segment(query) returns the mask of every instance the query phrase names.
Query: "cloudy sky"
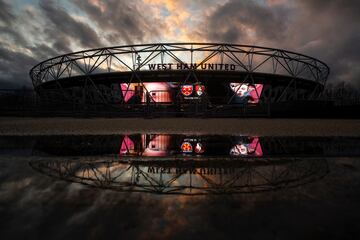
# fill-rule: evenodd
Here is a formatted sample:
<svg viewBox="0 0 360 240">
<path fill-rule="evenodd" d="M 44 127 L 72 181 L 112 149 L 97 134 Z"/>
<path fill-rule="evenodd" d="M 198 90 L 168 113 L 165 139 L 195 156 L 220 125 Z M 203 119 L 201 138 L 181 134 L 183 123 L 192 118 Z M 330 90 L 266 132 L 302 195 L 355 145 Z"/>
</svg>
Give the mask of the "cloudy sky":
<svg viewBox="0 0 360 240">
<path fill-rule="evenodd" d="M 344 81 L 360 88 L 360 1 L 352 0 L 229 0 L 116 0 L 0 0 L 0 88 L 13 88 L 25 85 L 32 86 L 28 73 L 31 67 L 43 60 L 61 54 L 84 49 L 127 44 L 162 42 L 182 42 L 186 41 L 203 42 L 220 42 L 257 45 L 285 49 L 310 55 L 326 62 L 331 68 L 330 82 Z"/>
</svg>

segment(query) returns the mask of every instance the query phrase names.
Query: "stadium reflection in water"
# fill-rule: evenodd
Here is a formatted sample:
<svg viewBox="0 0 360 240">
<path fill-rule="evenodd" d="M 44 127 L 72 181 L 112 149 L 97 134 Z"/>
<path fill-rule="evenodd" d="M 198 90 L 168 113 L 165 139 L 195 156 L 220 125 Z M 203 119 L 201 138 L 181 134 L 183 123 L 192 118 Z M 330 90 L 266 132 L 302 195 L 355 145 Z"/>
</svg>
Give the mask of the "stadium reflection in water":
<svg viewBox="0 0 360 240">
<path fill-rule="evenodd" d="M 83 184 L 101 188 L 123 191 L 194 195 L 205 194 L 245 193 L 250 193 L 294 187 L 319 180 L 328 174 L 328 166 L 326 157 L 337 156 L 359 156 L 360 152 L 355 151 L 360 148 L 360 141 L 356 138 L 292 137 L 275 137 L 211 136 L 203 135 L 197 136 L 161 134 L 136 134 L 130 135 L 95 136 L 57 136 L 41 137 L 34 142 L 33 155 L 47 156 L 45 160 L 37 160 L 29 162 L 32 168 L 54 178 Z"/>
<path fill-rule="evenodd" d="M 163 161 L 129 162 L 106 160 L 80 160 L 46 161 L 30 162 L 31 166 L 36 170 L 52 177 L 106 189 L 113 189 L 119 191 L 146 192 L 166 194 L 183 194 L 187 195 L 210 194 L 239 193 L 249 193 L 275 190 L 281 188 L 294 187 L 315 181 L 325 176 L 328 171 L 327 162 L 323 159 L 312 158 L 304 160 L 294 159 L 270 162 L 241 162 L 232 160 L 228 162 L 218 161 Z"/>
</svg>

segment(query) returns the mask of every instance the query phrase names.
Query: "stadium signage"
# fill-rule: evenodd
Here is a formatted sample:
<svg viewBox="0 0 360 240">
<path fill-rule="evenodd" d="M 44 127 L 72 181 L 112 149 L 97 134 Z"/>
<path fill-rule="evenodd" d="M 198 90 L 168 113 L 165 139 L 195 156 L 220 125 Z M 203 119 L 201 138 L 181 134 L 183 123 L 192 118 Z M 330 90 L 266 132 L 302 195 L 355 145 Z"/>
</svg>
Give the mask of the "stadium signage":
<svg viewBox="0 0 360 240">
<path fill-rule="evenodd" d="M 220 174 L 222 175 L 233 174 L 236 172 L 235 169 L 224 168 L 212 167 L 203 167 L 199 168 L 187 167 L 148 167 L 147 169 L 147 173 L 154 174 L 191 174 L 212 175 L 216 175 Z"/>
<path fill-rule="evenodd" d="M 200 64 L 194 63 L 188 64 L 190 63 L 164 63 L 160 64 L 148 64 L 148 69 L 151 70 L 188 70 L 192 69 L 203 70 L 211 70 L 230 71 L 234 71 L 237 69 L 236 68 L 235 64 L 231 64 L 213 63 L 204 63 Z"/>
</svg>

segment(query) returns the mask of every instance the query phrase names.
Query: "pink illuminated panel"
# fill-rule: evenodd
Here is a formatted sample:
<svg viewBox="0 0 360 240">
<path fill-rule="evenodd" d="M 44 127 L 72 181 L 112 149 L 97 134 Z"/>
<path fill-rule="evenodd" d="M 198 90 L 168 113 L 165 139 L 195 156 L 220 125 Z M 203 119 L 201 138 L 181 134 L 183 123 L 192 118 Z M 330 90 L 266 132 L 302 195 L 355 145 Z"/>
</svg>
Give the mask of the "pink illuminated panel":
<svg viewBox="0 0 360 240">
<path fill-rule="evenodd" d="M 138 138 L 135 136 L 125 136 L 122 141 L 120 147 L 119 156 L 131 155 L 154 156 L 166 156 L 168 153 L 171 141 L 171 135 L 159 134 L 152 135 L 142 134 L 140 138 Z"/>
<path fill-rule="evenodd" d="M 242 142 L 237 144 L 233 147 L 232 147 L 230 151 L 230 155 L 235 156 L 262 156 L 263 154 L 261 146 L 258 137 L 248 139 L 251 141 L 247 142 Z"/>
<path fill-rule="evenodd" d="M 172 87 L 170 83 L 162 82 L 148 82 L 143 84 L 135 83 L 129 83 L 131 84 L 122 83 L 120 84 L 121 90 L 126 104 L 127 103 L 129 102 L 133 99 L 137 97 L 142 103 L 146 102 L 146 92 L 149 92 L 150 100 L 150 101 L 155 102 L 172 102 Z"/>
<path fill-rule="evenodd" d="M 237 95 L 235 99 L 233 100 L 236 102 L 258 103 L 263 89 L 263 84 L 258 84 L 240 83 L 230 83 L 230 87 L 233 92 Z"/>
<path fill-rule="evenodd" d="M 127 136 L 125 136 L 121 144 L 120 151 L 120 155 L 125 155 L 130 153 L 134 153 L 134 142 Z"/>
<path fill-rule="evenodd" d="M 170 144 L 170 135 L 166 135 L 158 134 L 160 135 L 155 135 L 149 140 L 147 146 L 146 143 L 146 138 L 145 140 L 146 135 L 143 135 L 142 137 L 142 141 L 144 145 L 143 157 L 144 156 L 166 156 L 168 152 Z"/>
</svg>

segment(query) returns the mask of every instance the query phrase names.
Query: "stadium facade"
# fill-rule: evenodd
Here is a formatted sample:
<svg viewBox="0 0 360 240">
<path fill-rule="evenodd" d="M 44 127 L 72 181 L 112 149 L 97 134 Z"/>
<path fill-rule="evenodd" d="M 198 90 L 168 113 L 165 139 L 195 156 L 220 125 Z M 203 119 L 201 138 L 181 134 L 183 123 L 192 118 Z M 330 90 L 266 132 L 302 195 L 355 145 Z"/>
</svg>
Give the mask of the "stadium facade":
<svg viewBox="0 0 360 240">
<path fill-rule="evenodd" d="M 155 44 L 131 45 L 86 50 L 63 55 L 49 59 L 40 63 L 30 70 L 30 75 L 34 88 L 41 98 L 42 103 L 60 109 L 65 109 L 69 106 L 100 111 L 104 110 L 127 114 L 148 115 L 159 113 L 167 115 L 188 115 L 198 114 L 207 116 L 216 115 L 238 115 L 246 111 L 262 112 L 270 106 L 282 103 L 307 102 L 316 100 L 324 89 L 329 73 L 329 67 L 324 63 L 314 58 L 301 54 L 284 50 L 256 46 L 215 43 L 159 43 Z"/>
</svg>

